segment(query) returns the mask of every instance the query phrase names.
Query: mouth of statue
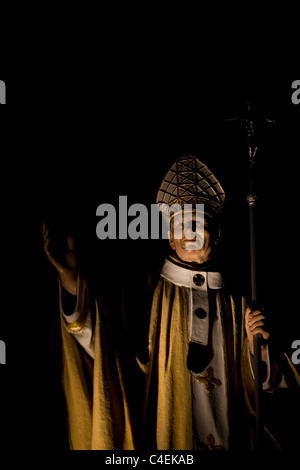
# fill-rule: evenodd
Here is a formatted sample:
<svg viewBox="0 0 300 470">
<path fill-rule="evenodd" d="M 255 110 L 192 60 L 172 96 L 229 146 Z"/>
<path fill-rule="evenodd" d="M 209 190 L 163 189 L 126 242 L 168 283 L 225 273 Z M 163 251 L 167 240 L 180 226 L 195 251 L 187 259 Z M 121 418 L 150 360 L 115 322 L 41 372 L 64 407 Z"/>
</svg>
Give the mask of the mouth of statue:
<svg viewBox="0 0 300 470">
<path fill-rule="evenodd" d="M 187 251 L 194 251 L 199 250 L 203 247 L 203 243 L 202 243 L 198 240 L 198 241 L 195 239 L 191 240 L 184 240 L 184 242 L 183 246 L 186 252 Z"/>
</svg>

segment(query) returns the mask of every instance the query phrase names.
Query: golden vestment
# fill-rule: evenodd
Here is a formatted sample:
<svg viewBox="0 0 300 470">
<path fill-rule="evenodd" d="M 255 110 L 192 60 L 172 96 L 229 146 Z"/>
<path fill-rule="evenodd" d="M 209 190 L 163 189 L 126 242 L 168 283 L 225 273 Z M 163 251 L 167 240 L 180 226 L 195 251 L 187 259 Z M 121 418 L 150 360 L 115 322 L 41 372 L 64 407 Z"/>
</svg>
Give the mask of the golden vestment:
<svg viewBox="0 0 300 470">
<path fill-rule="evenodd" d="M 82 311 L 76 321 L 70 322 L 61 314 L 63 350 L 63 384 L 67 402 L 70 448 L 77 450 L 111 450 L 158 449 L 195 450 L 191 380 L 191 373 L 187 366 L 189 343 L 186 294 L 184 288 L 160 277 L 154 288 L 148 332 L 148 354 L 141 357 L 136 352 L 121 318 L 112 316 L 98 299 L 88 298 L 86 283 Z M 241 297 L 235 299 L 222 288 L 217 294 L 223 330 L 223 346 L 226 359 L 227 387 L 230 434 L 230 448 L 249 448 L 249 424 L 246 408 L 254 415 L 252 399 L 254 394 L 254 383 L 249 364 L 247 341 L 244 332 L 244 317 L 245 303 Z M 93 332 L 94 358 L 90 357 L 76 339 L 86 328 L 87 322 Z M 207 449 L 218 449 L 218 444 L 212 434 L 207 434 Z"/>
</svg>

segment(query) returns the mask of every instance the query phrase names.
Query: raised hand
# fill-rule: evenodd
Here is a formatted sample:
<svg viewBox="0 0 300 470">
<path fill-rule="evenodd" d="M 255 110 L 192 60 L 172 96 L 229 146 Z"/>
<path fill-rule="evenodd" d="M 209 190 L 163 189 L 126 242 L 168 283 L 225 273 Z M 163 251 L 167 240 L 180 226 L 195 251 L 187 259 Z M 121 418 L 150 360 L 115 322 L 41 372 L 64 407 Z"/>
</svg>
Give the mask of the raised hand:
<svg viewBox="0 0 300 470">
<path fill-rule="evenodd" d="M 49 236 L 49 229 L 44 222 L 40 227 L 43 239 L 44 249 L 46 255 L 51 263 L 56 269 L 60 276 L 61 282 L 64 288 L 71 294 L 76 295 L 77 293 L 77 261 L 74 250 L 74 239 L 70 236 L 67 237 L 67 245 L 68 249 L 65 255 L 66 261 L 66 265 L 64 266 L 56 260 L 49 250 L 50 239 Z"/>
</svg>

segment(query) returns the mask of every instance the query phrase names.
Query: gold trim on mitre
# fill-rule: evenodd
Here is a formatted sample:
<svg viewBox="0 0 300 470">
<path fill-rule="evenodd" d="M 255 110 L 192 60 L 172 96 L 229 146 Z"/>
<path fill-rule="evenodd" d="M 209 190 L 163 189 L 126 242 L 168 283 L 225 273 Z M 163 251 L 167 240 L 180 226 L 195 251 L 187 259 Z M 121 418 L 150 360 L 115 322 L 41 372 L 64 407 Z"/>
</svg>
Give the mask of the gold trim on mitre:
<svg viewBox="0 0 300 470">
<path fill-rule="evenodd" d="M 204 213 L 209 216 L 214 217 L 219 213 L 223 206 L 225 199 L 225 192 L 218 180 L 208 167 L 197 158 L 191 155 L 184 155 L 175 161 L 168 171 L 161 184 L 157 194 L 156 203 L 160 205 L 165 204 L 171 207 L 175 205 L 179 207 L 189 204 L 195 207 L 198 204 L 204 204 Z"/>
</svg>

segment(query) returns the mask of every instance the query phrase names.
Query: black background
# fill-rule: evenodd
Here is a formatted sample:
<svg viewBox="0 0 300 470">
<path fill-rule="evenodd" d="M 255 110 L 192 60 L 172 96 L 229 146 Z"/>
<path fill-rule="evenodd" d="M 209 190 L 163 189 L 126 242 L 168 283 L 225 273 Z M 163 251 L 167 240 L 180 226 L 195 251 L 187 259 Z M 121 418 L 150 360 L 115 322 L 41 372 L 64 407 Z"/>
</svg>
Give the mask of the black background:
<svg viewBox="0 0 300 470">
<path fill-rule="evenodd" d="M 160 261 L 167 247 L 163 243 L 150 240 L 101 241 L 96 238 L 96 207 L 103 202 L 117 204 L 119 195 L 127 195 L 129 204 L 137 202 L 148 205 L 155 202 L 156 191 L 166 172 L 175 159 L 186 153 L 197 156 L 217 175 L 227 194 L 223 232 L 225 266 L 230 277 L 245 291 L 249 290 L 249 260 L 248 207 L 245 199 L 248 190 L 247 169 L 248 159 L 245 130 L 239 124 L 226 123 L 223 119 L 244 114 L 247 100 L 251 99 L 258 112 L 274 119 L 277 123 L 262 130 L 258 157 L 259 180 L 258 189 L 259 283 L 262 301 L 268 313 L 272 327 L 288 355 L 292 354 L 291 343 L 300 338 L 298 296 L 299 272 L 298 177 L 300 107 L 291 103 L 291 84 L 296 77 L 282 79 L 272 75 L 254 74 L 217 74 L 211 77 L 203 70 L 179 66 L 176 62 L 171 66 L 136 59 L 134 63 L 116 61 L 115 68 L 105 67 L 97 71 L 64 75 L 43 70 L 20 80 L 2 75 L 7 84 L 7 107 L 1 109 L 1 197 L 2 305 L 0 337 L 7 345 L 7 364 L 0 369 L 1 390 L 2 446 L 11 446 L 16 440 L 23 450 L 48 449 L 64 451 L 67 447 L 66 424 L 60 377 L 60 340 L 58 306 L 57 274 L 44 256 L 39 225 L 44 219 L 50 226 L 53 242 L 59 245 L 68 231 L 74 234 L 82 270 L 96 283 L 100 281 L 109 286 Z M 292 429 L 297 428 L 297 418 L 291 418 Z M 27 106 L 20 106 L 26 96 Z"/>
</svg>

